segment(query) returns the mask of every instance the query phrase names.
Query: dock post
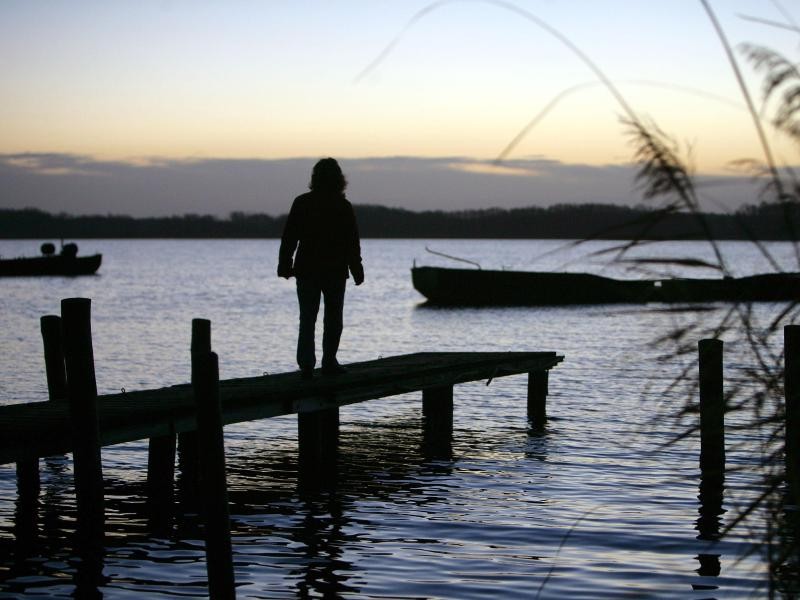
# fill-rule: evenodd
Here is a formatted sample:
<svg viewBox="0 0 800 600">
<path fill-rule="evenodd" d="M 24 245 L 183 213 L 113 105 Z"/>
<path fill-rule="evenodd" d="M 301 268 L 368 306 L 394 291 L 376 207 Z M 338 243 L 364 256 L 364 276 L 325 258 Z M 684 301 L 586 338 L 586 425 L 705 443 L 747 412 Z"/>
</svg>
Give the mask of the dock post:
<svg viewBox="0 0 800 600">
<path fill-rule="evenodd" d="M 725 446 L 724 423 L 725 402 L 723 390 L 723 341 L 716 339 L 703 339 L 698 342 L 699 366 L 700 424 L 701 443 L 700 460 L 701 471 L 724 473 L 725 467 Z"/>
<path fill-rule="evenodd" d="M 151 526 L 158 531 L 168 528 L 173 512 L 175 463 L 176 453 L 176 435 L 172 434 L 150 438 L 148 445 L 147 484 L 147 497 L 149 508 Z"/>
<path fill-rule="evenodd" d="M 40 318 L 40 325 L 43 341 L 46 377 L 49 401 L 67 401 L 66 377 L 62 344 L 61 319 L 58 315 L 47 315 Z M 38 457 L 28 457 L 18 461 L 16 465 L 17 486 L 19 496 L 28 498 L 37 497 L 40 490 L 39 461 Z"/>
<path fill-rule="evenodd" d="M 40 490 L 39 457 L 26 457 L 18 460 L 16 464 L 16 472 L 17 490 L 18 498 L 20 503 L 30 502 L 38 497 Z"/>
<path fill-rule="evenodd" d="M 197 409 L 201 495 L 205 522 L 205 540 L 209 593 L 211 599 L 235 598 L 235 588 L 225 465 L 223 429 L 219 396 L 218 356 L 213 352 L 202 354 L 198 352 L 193 355 L 192 385 Z"/>
<path fill-rule="evenodd" d="M 45 315 L 40 318 L 40 327 L 43 340 L 44 354 L 49 400 L 53 402 L 62 401 L 67 402 L 67 384 L 62 334 L 62 318 L 57 315 Z"/>
<path fill-rule="evenodd" d="M 450 458 L 452 454 L 453 412 L 453 385 L 445 385 L 424 389 L 422 393 L 423 405 L 422 409 L 424 422 L 423 429 L 424 448 L 427 454 L 433 458 Z"/>
<path fill-rule="evenodd" d="M 195 489 L 199 483 L 198 462 L 198 435 L 197 430 L 182 432 L 178 435 L 178 450 L 179 462 L 182 478 L 189 488 Z M 196 355 L 204 356 L 211 352 L 211 322 L 207 319 L 196 318 L 192 320 L 191 339 L 192 381 L 196 370 L 194 364 Z"/>
<path fill-rule="evenodd" d="M 63 332 L 63 343 L 70 416 L 73 434 L 72 444 L 73 448 L 74 474 L 77 508 L 77 521 L 78 537 L 92 547 L 102 545 L 104 521 L 104 497 L 97 408 L 97 391 L 95 375 L 90 316 L 91 300 L 84 298 L 69 298 L 61 301 Z"/>
<path fill-rule="evenodd" d="M 785 422 L 785 466 L 790 495 L 794 503 L 800 499 L 800 325 L 786 325 L 784 329 L 784 354 Z"/>
<path fill-rule="evenodd" d="M 543 429 L 547 420 L 546 403 L 548 393 L 549 381 L 549 373 L 546 369 L 542 371 L 532 371 L 528 373 L 527 408 L 528 419 L 533 429 Z"/>
<path fill-rule="evenodd" d="M 298 448 L 300 471 L 300 475 L 304 485 L 308 484 L 321 483 L 313 480 L 323 475 L 335 477 L 335 466 L 337 454 L 339 434 L 339 407 L 333 407 L 311 412 L 298 412 Z"/>
</svg>

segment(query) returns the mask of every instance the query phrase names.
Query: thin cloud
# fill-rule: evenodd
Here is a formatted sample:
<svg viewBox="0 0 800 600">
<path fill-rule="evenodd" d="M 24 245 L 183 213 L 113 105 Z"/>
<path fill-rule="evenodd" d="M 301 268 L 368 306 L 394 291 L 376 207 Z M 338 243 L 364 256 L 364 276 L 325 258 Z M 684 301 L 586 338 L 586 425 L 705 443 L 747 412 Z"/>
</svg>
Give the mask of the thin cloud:
<svg viewBox="0 0 800 600">
<path fill-rule="evenodd" d="M 126 160 L 104 160 L 73 154 L 0 154 L 0 208 L 32 207 L 56 213 L 83 214 L 126 214 L 139 217 L 190 214 L 211 214 L 223 217 L 234 211 L 279 215 L 287 212 L 293 198 L 307 189 L 309 174 L 318 157 L 279 159 L 178 159 L 151 157 Z M 642 200 L 634 188 L 635 166 L 570 164 L 540 157 L 517 158 L 505 161 L 499 170 L 489 161 L 466 157 L 396 157 L 344 159 L 340 161 L 349 180 L 348 197 L 355 203 L 399 207 L 411 210 L 461 210 L 493 207 L 508 208 L 576 203 L 640 204 Z M 757 199 L 757 184 L 749 176 L 705 176 L 699 180 L 707 195 L 707 210 L 733 210 Z"/>
<path fill-rule="evenodd" d="M 86 162 L 93 162 L 91 158 L 80 157 L 72 155 L 48 154 L 20 154 L 16 155 L 8 155 L 0 157 L 1 162 L 13 168 L 24 169 L 43 176 L 61 176 L 66 175 L 89 176 L 96 176 L 103 175 L 99 170 L 84 167 Z"/>
</svg>

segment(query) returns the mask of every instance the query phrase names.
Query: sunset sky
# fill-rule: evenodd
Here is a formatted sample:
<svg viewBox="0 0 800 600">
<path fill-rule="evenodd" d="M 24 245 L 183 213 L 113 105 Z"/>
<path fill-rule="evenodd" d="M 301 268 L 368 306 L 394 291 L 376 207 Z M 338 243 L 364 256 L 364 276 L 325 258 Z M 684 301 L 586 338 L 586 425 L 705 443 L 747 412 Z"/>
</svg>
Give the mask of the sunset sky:
<svg viewBox="0 0 800 600">
<path fill-rule="evenodd" d="M 598 201 L 638 202 L 631 180 L 631 151 L 619 119 L 622 110 L 591 70 L 562 42 L 520 13 L 526 11 L 568 37 L 617 85 L 632 107 L 691 148 L 698 171 L 720 183 L 733 159 L 761 157 L 757 139 L 724 52 L 699 0 L 521 0 L 517 2 L 346 0 L 131 1 L 3 0 L 0 4 L 0 207 L 38 206 L 51 210 L 145 214 L 246 211 L 283 212 L 291 197 L 303 191 L 311 164 L 320 156 L 338 156 L 350 177 L 353 202 L 450 209 L 591 201 L 595 189 Z M 793 4 L 761 0 L 717 0 L 711 2 L 732 43 L 766 44 L 796 60 L 800 33 L 744 18 L 749 16 L 790 25 L 800 14 Z M 560 97 L 544 119 L 510 152 L 505 168 L 493 169 L 490 163 L 534 116 Z M 778 136 L 772 139 L 781 162 L 796 163 L 797 149 Z M 741 189 L 713 198 L 720 210 L 743 201 Z M 760 98 L 760 78 L 742 61 L 748 86 Z"/>
</svg>

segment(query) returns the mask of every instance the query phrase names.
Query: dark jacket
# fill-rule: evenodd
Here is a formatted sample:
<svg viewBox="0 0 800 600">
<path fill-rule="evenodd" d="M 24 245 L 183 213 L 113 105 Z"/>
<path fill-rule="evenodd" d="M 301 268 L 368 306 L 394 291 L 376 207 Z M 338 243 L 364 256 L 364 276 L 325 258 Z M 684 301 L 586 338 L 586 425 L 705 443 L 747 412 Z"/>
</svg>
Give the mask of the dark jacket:
<svg viewBox="0 0 800 600">
<path fill-rule="evenodd" d="M 358 275 L 363 275 L 360 247 L 360 240 L 352 204 L 342 195 L 330 195 L 319 192 L 311 191 L 297 197 L 294 201 L 284 227 L 279 253 L 278 275 L 286 277 L 292 274 L 299 276 L 328 275 L 340 274 L 342 278 L 348 278 L 348 269 L 358 281 Z M 292 261 L 296 248 L 298 252 Z"/>
</svg>

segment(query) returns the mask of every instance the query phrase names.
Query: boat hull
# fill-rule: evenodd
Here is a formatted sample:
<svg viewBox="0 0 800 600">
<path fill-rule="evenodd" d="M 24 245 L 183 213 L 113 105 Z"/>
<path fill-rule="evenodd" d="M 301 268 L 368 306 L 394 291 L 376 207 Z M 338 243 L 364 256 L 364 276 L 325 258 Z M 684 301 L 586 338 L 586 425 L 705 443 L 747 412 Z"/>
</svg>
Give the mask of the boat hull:
<svg viewBox="0 0 800 600">
<path fill-rule="evenodd" d="M 786 273 L 766 274 L 740 278 L 708 279 L 623 280 L 581 273 L 522 272 L 430 267 L 416 267 L 412 269 L 413 286 L 434 305 L 449 306 L 554 305 L 664 302 L 763 301 L 800 300 L 800 273 Z"/>
<path fill-rule="evenodd" d="M 63 255 L 8 259 L 0 260 L 0 277 L 21 276 L 71 276 L 90 275 L 95 273 L 101 265 L 102 259 L 101 253 L 87 256 L 76 257 Z"/>
</svg>

